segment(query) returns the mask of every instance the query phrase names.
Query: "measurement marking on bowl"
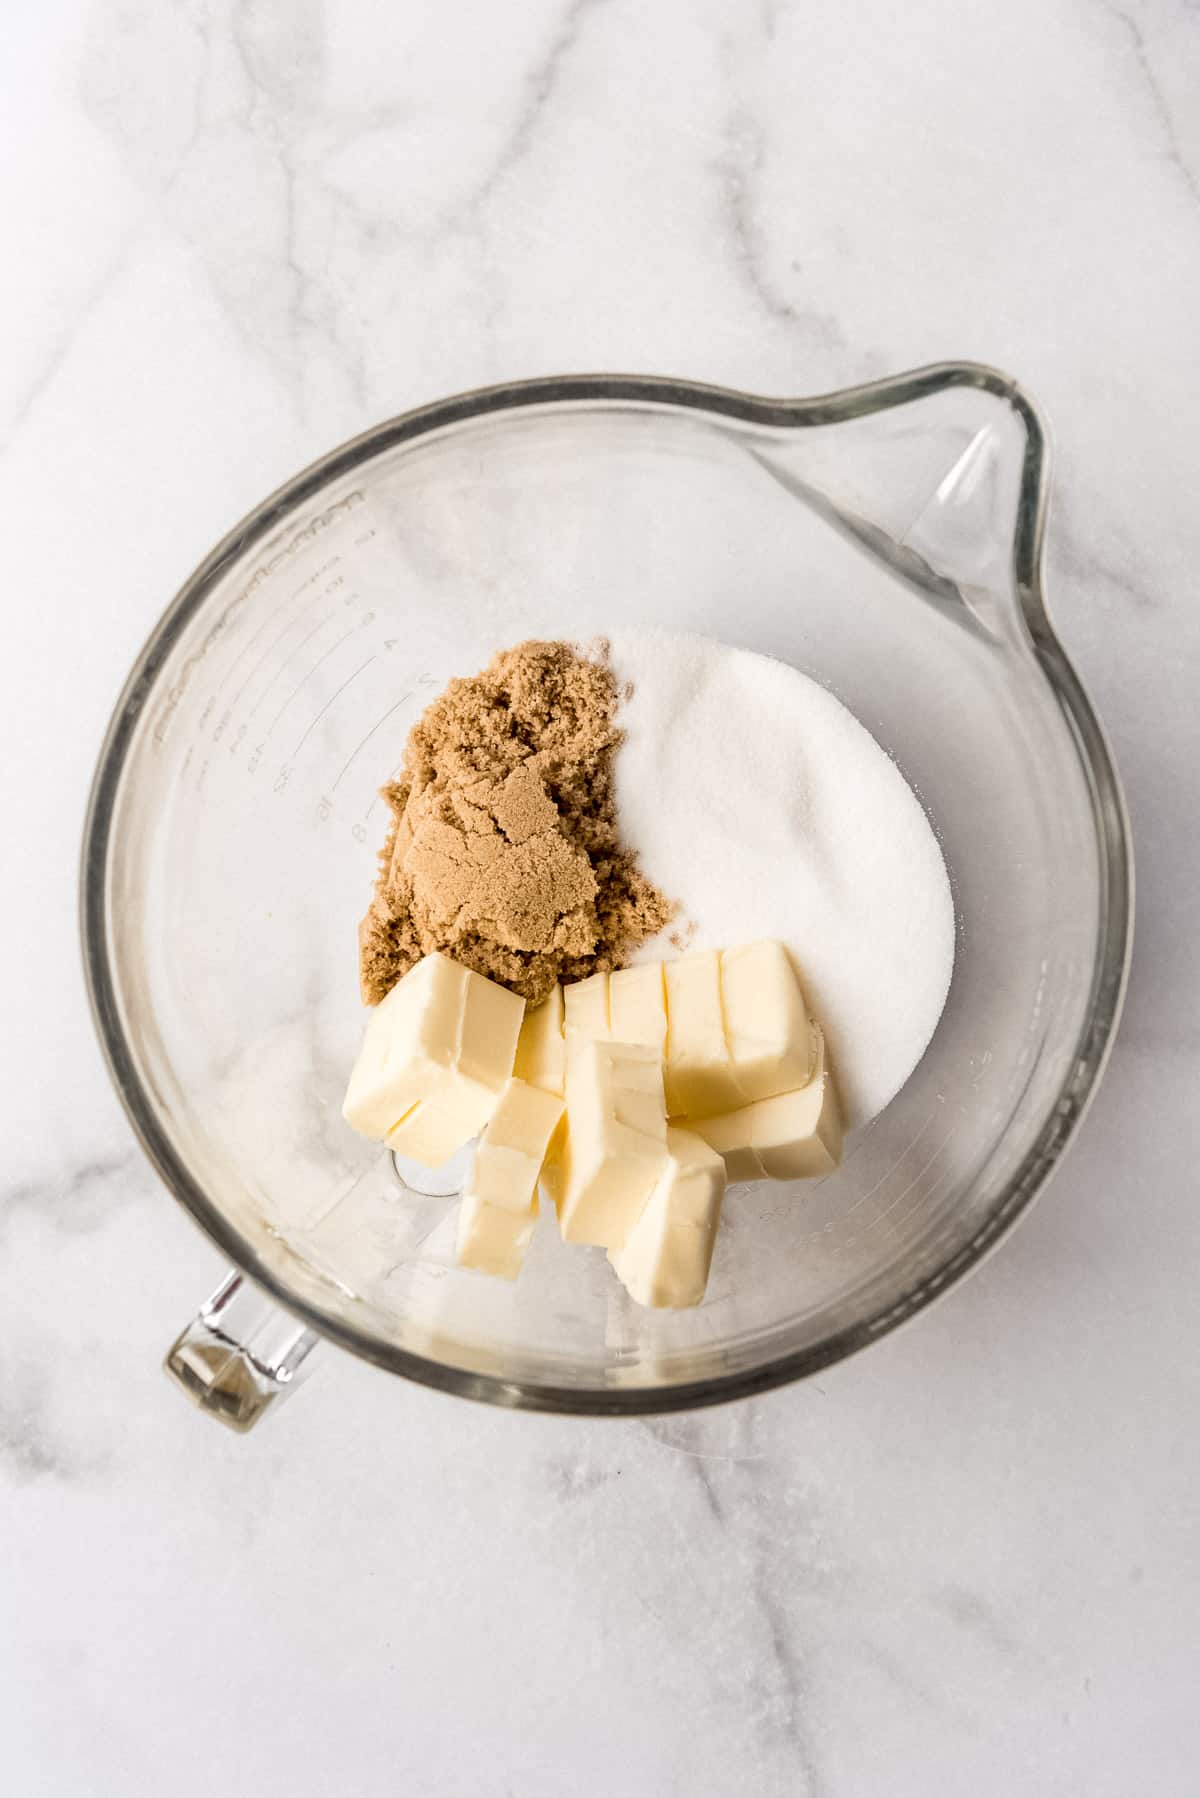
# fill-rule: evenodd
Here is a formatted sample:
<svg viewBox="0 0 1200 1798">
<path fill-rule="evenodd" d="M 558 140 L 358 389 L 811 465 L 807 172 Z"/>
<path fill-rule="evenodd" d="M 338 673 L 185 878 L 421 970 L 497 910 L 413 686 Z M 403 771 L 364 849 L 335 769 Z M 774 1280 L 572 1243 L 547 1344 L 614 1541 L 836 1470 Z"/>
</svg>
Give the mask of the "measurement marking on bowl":
<svg viewBox="0 0 1200 1798">
<path fill-rule="evenodd" d="M 290 661 L 337 615 L 333 612 L 329 612 L 314 626 L 296 646 L 285 655 L 275 673 L 263 688 L 246 716 L 246 724 L 252 720 L 266 695 L 271 689 L 274 682 L 287 666 Z"/>
<path fill-rule="evenodd" d="M 912 1188 L 914 1181 L 886 1211 L 885 1211 L 852 1235 L 831 1245 L 833 1253 L 838 1255 L 859 1245 L 875 1226 L 890 1214 Z M 903 1216 L 895 1220 L 894 1227 L 898 1227 L 921 1206 L 927 1205 L 940 1188 L 953 1176 L 954 1169 L 951 1165 L 937 1177 L 926 1193 L 919 1194 L 915 1202 Z M 838 1220 L 834 1220 L 829 1224 L 824 1225 L 818 1235 L 823 1234 L 836 1227 Z M 915 1178 L 920 1179 L 931 1163 Z"/>
<path fill-rule="evenodd" d="M 333 582 L 328 583 L 294 618 L 289 619 L 280 632 L 274 637 L 254 663 L 246 677 L 229 703 L 227 710 L 231 712 L 236 706 L 262 666 L 297 623 L 311 614 L 314 604 L 319 604 L 339 585 L 344 583 L 344 577 L 336 576 Z M 295 595 L 291 595 L 284 605 L 288 604 Z"/>
<path fill-rule="evenodd" d="M 259 638 L 269 625 L 273 623 L 285 609 L 294 602 L 309 583 L 306 582 L 290 593 L 271 611 L 241 650 L 222 678 L 218 686 L 218 691 L 222 691 L 228 683 L 237 664 L 245 653 Z M 234 695 L 230 705 L 236 705 L 246 687 L 252 679 L 263 658 L 260 657 L 254 664 Z M 281 636 L 285 634 L 295 620 L 289 620 Z M 300 616 L 306 615 L 307 606 Z"/>
<path fill-rule="evenodd" d="M 823 1226 L 820 1235 L 840 1225 L 856 1211 L 874 1196 L 892 1175 L 903 1160 L 916 1146 L 933 1120 L 935 1113 L 930 1112 L 914 1137 L 886 1171 L 882 1174 L 872 1187 L 858 1197 L 838 1218 Z"/>
<path fill-rule="evenodd" d="M 340 553 L 323 564 L 288 594 L 256 627 L 231 662 L 218 686 L 218 692 L 229 679 L 242 658 L 284 608 L 295 600 L 312 583 L 337 566 L 341 559 Z"/>
<path fill-rule="evenodd" d="M 331 791 L 335 791 L 349 768 L 362 750 L 384 723 L 412 697 L 417 689 L 411 687 L 379 718 L 349 757 L 332 785 Z"/>
<path fill-rule="evenodd" d="M 929 1189 L 924 1194 L 918 1194 L 914 1202 L 903 1215 L 895 1220 L 895 1224 L 898 1229 L 918 1210 L 928 1206 L 936 1193 L 953 1176 L 954 1168 L 951 1163 L 937 1178 Z"/>
<path fill-rule="evenodd" d="M 900 1168 L 906 1157 L 910 1155 L 937 1114 L 930 1111 L 916 1135 L 874 1184 L 837 1215 L 810 1233 L 806 1239 L 818 1239 L 844 1227 L 848 1220 L 874 1197 Z M 859 1241 L 880 1217 L 886 1216 L 896 1201 L 892 1201 L 869 1224 L 846 1240 L 851 1243 Z M 925 1167 L 914 1178 L 919 1179 L 941 1152 L 954 1133 L 952 1129 L 930 1158 Z M 815 1184 L 822 1185 L 833 1175 L 829 1175 Z M 848 1158 L 837 1172 L 842 1172 L 847 1164 Z"/>
<path fill-rule="evenodd" d="M 955 1134 L 952 1128 L 928 1159 L 896 1197 L 866 1225 L 862 1235 L 875 1228 L 885 1220 L 924 1177 Z"/>
<path fill-rule="evenodd" d="M 381 790 L 377 789 L 372 798 L 363 816 L 365 822 L 382 796 Z M 388 772 L 387 781 L 392 782 L 404 767 L 404 758 L 402 757 Z M 356 836 L 361 827 L 356 825 L 355 830 Z M 363 837 L 358 840 L 365 840 L 365 831 Z"/>
<path fill-rule="evenodd" d="M 294 760 L 310 734 L 320 720 L 328 711 L 335 701 L 353 682 L 362 672 L 376 660 L 376 656 L 373 654 L 364 661 L 330 697 L 310 722 L 297 744 L 289 760 Z"/>
<path fill-rule="evenodd" d="M 414 692 L 418 689 L 424 689 L 435 688 L 440 684 L 436 676 L 429 673 L 423 673 L 417 677 Z M 403 755 L 388 772 L 387 780 L 392 782 L 403 769 L 405 761 Z M 368 818 L 382 796 L 378 786 L 363 816 L 364 820 Z M 390 648 L 392 643 L 385 643 L 384 648 Z M 356 836 L 360 827 L 356 825 L 355 830 Z M 411 692 L 408 697 L 412 696 Z"/>
<path fill-rule="evenodd" d="M 354 633 L 353 627 L 341 635 L 310 667 L 277 712 L 264 734 L 264 741 L 269 738 L 284 714 L 315 673 Z"/>
<path fill-rule="evenodd" d="M 845 1155 L 841 1164 L 843 1168 L 849 1165 L 861 1151 L 875 1129 L 879 1121 L 877 1116 L 854 1132 L 855 1139 L 854 1144 L 849 1153 Z M 823 1180 L 816 1183 L 821 1184 Z"/>
</svg>

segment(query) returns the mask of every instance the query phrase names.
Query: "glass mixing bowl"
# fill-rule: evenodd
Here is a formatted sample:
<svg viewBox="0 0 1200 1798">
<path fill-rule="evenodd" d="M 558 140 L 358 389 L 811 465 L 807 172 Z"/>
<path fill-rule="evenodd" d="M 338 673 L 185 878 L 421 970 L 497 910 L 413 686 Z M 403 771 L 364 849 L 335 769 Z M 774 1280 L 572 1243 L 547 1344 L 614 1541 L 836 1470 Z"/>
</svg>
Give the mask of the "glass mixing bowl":
<svg viewBox="0 0 1200 1798">
<path fill-rule="evenodd" d="M 1131 931 L 1131 856 L 1122 799 L 1100 726 L 1048 622 L 1039 578 L 1047 483 L 1046 439 L 1033 406 L 1013 382 L 986 367 L 947 364 L 810 401 L 776 400 L 664 379 L 590 377 L 536 380 L 454 397 L 378 426 L 297 476 L 234 529 L 186 583 L 151 636 L 120 698 L 100 758 L 86 827 L 82 924 L 91 999 L 112 1075 L 142 1142 L 169 1188 L 239 1269 L 182 1335 L 167 1363 L 196 1399 L 241 1428 L 292 1383 L 318 1335 L 426 1384 L 507 1405 L 622 1414 L 683 1407 L 756 1391 L 815 1371 L 904 1321 L 980 1259 L 1028 1204 L 1056 1164 L 1100 1076 L 1122 997 Z M 924 1061 L 886 1112 L 850 1138 L 843 1167 L 820 1183 L 730 1188 L 706 1303 L 687 1313 L 641 1311 L 625 1297 L 599 1251 L 567 1250 L 544 1223 L 515 1287 L 453 1268 L 454 1203 L 437 1175 L 406 1192 L 388 1156 L 343 1125 L 339 1105 L 362 1026 L 355 943 L 386 821 L 376 789 L 399 765 L 409 727 L 451 674 L 478 670 L 498 647 L 535 635 L 579 639 L 646 623 L 700 632 L 788 660 L 833 689 L 894 757 L 925 805 L 943 844 L 958 909 L 957 963 L 946 1009 Z"/>
</svg>

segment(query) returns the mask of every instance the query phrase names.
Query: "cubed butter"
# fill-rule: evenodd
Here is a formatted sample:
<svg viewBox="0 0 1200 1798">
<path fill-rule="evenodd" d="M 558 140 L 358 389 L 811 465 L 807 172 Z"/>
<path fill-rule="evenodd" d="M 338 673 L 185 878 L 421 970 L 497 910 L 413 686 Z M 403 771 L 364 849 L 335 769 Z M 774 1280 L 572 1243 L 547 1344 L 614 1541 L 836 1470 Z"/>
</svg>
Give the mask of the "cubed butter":
<svg viewBox="0 0 1200 1798">
<path fill-rule="evenodd" d="M 774 939 L 721 951 L 721 988 L 726 1041 L 736 1085 L 746 1103 L 805 1087 L 813 1073 L 814 1043 L 809 1014 L 797 974 L 785 945 Z"/>
<path fill-rule="evenodd" d="M 622 1247 L 609 1252 L 609 1259 L 626 1290 L 637 1303 L 651 1307 L 682 1308 L 698 1304 L 704 1297 L 726 1183 L 726 1173 L 721 1157 L 695 1133 L 671 1127 L 667 1131 L 668 1162 Z"/>
<path fill-rule="evenodd" d="M 550 1141 L 565 1107 L 561 1098 L 514 1077 L 507 1084 L 478 1144 L 463 1194 L 516 1213 L 525 1213 L 535 1200 L 538 1178 Z"/>
<path fill-rule="evenodd" d="M 567 1129 L 567 1116 L 565 1108 L 550 1140 L 540 1173 L 540 1188 L 557 1213 L 560 1213 L 564 1194 Z"/>
<path fill-rule="evenodd" d="M 669 1115 L 689 1121 L 718 1114 L 806 1085 L 813 1071 L 812 1029 L 803 993 L 788 951 L 778 941 L 766 940 L 730 950 L 691 955 L 665 965 L 667 1023 L 665 1083 Z"/>
<path fill-rule="evenodd" d="M 564 1006 L 562 987 L 556 984 L 542 1002 L 526 1010 L 519 1035 L 513 1073 L 530 1085 L 563 1096 L 565 1081 Z"/>
<path fill-rule="evenodd" d="M 567 1038 L 580 1037 L 592 1040 L 606 1040 L 610 1037 L 609 976 L 606 971 L 564 986 L 565 1032 Z"/>
<path fill-rule="evenodd" d="M 459 1206 L 455 1256 L 457 1265 L 511 1281 L 517 1279 L 536 1225 L 537 1209 L 536 1200 L 523 1212 L 515 1212 L 503 1206 L 493 1204 L 465 1192 Z"/>
<path fill-rule="evenodd" d="M 706 951 L 665 964 L 667 1030 L 664 1081 L 669 1116 L 690 1119 L 725 1112 L 742 1103 L 726 1041 L 721 991 L 720 957 L 718 951 Z"/>
<path fill-rule="evenodd" d="M 836 1088 L 827 1062 L 823 1035 L 814 1024 L 815 1049 L 813 1078 L 803 1088 L 757 1101 L 720 1116 L 690 1121 L 688 1126 L 724 1159 L 729 1181 L 810 1178 L 831 1172 L 841 1160 L 844 1129 Z"/>
<path fill-rule="evenodd" d="M 609 1021 L 611 1038 L 619 1042 L 646 1045 L 665 1053 L 667 1029 L 664 970 L 661 961 L 624 969 L 609 975 Z"/>
<path fill-rule="evenodd" d="M 564 1240 L 608 1248 L 621 1247 L 668 1160 L 661 1055 L 649 1047 L 567 1037 L 566 1130 L 560 1147 L 556 1142 L 553 1157 L 559 1161 L 551 1182 Z"/>
<path fill-rule="evenodd" d="M 394 986 L 371 1015 L 344 1101 L 343 1116 L 361 1135 L 384 1140 L 397 1152 L 429 1166 L 438 1166 L 484 1128 L 511 1074 L 524 1007 L 519 997 L 437 952 L 424 958 Z"/>
</svg>

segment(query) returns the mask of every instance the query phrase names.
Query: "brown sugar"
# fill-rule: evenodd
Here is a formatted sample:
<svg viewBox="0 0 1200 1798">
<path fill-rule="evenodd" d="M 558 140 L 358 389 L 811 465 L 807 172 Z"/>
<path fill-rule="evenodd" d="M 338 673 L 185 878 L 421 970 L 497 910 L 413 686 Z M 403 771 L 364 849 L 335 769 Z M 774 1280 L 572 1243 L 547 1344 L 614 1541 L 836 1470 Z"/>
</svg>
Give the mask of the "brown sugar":
<svg viewBox="0 0 1200 1798">
<path fill-rule="evenodd" d="M 420 957 L 438 949 L 536 1003 L 554 984 L 622 965 L 634 948 L 668 924 L 675 906 L 647 881 L 619 840 L 612 777 L 612 759 L 619 742 L 617 685 L 603 659 L 586 657 L 565 642 L 529 641 L 502 653 L 478 676 L 452 680 L 411 731 L 401 776 L 382 790 L 392 815 L 371 907 L 360 925 L 360 974 L 365 1002 L 375 1005 Z"/>
</svg>

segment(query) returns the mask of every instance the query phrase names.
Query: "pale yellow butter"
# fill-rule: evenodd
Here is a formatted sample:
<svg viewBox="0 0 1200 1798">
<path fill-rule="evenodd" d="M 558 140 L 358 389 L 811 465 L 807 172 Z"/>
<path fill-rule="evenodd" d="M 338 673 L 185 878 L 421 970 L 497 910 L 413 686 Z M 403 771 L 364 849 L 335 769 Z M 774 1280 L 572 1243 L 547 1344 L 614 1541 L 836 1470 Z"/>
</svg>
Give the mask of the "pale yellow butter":
<svg viewBox="0 0 1200 1798">
<path fill-rule="evenodd" d="M 643 1306 L 681 1308 L 699 1304 L 705 1293 L 727 1177 L 721 1157 L 696 1134 L 670 1126 L 667 1132 L 668 1163 L 621 1248 L 609 1252 L 610 1262 L 631 1297 Z"/>
<path fill-rule="evenodd" d="M 609 1032 L 613 1041 L 645 1045 L 665 1052 L 667 1020 L 664 969 L 661 961 L 620 970 L 609 976 Z"/>
<path fill-rule="evenodd" d="M 514 1077 L 507 1084 L 478 1144 L 463 1195 L 521 1214 L 534 1202 L 539 1175 L 550 1141 L 565 1107 L 561 1098 Z"/>
<path fill-rule="evenodd" d="M 537 1180 L 551 1139 L 565 1108 L 562 1098 L 515 1078 L 508 1082 L 477 1148 L 460 1204 L 455 1256 L 459 1265 L 511 1280 L 517 1278 L 537 1220 Z"/>
<path fill-rule="evenodd" d="M 567 1038 L 580 1037 L 592 1040 L 606 1040 L 610 1037 L 609 978 L 608 972 L 600 972 L 581 981 L 569 984 L 563 989 L 565 1016 L 565 1033 Z"/>
<path fill-rule="evenodd" d="M 518 1277 L 537 1222 L 536 1200 L 523 1212 L 517 1212 L 465 1192 L 459 1206 L 455 1256 L 457 1265 L 511 1281 Z"/>
<path fill-rule="evenodd" d="M 565 1178 L 565 1160 L 567 1133 L 567 1115 L 565 1109 L 548 1145 L 540 1174 L 540 1188 L 557 1213 L 561 1211 Z"/>
<path fill-rule="evenodd" d="M 841 1109 L 819 1028 L 813 1025 L 815 1045 L 813 1078 L 801 1089 L 760 1100 L 720 1116 L 690 1121 L 689 1127 L 723 1157 L 729 1181 L 809 1178 L 830 1172 L 840 1163 L 844 1133 Z"/>
<path fill-rule="evenodd" d="M 692 1118 L 728 1111 L 742 1102 L 726 1041 L 721 990 L 720 956 L 717 951 L 706 951 L 664 964 L 668 1031 L 663 1075 L 669 1116 Z"/>
<path fill-rule="evenodd" d="M 562 1096 L 564 1092 L 565 1072 L 564 1011 L 563 988 L 556 984 L 543 1002 L 526 1010 L 519 1035 L 513 1074 L 531 1085 Z"/>
<path fill-rule="evenodd" d="M 736 1085 L 744 1103 L 767 1098 L 806 1086 L 814 1070 L 814 1042 L 810 1018 L 798 977 L 785 946 L 774 939 L 721 951 L 721 987 L 726 1043 Z"/>
<path fill-rule="evenodd" d="M 806 1085 L 813 1071 L 812 1028 L 803 992 L 786 948 L 777 941 L 767 940 L 731 950 L 704 952 L 664 965 L 667 1019 L 665 1084 L 669 1115 L 690 1121 L 734 1110 L 750 1102 Z"/>
<path fill-rule="evenodd" d="M 564 1240 L 616 1249 L 624 1242 L 667 1161 L 661 1054 L 648 1047 L 567 1037 L 566 1135 L 554 1144 L 548 1183 L 554 1195 Z"/>
<path fill-rule="evenodd" d="M 386 1140 L 395 1151 L 430 1166 L 439 1165 L 484 1128 L 510 1075 L 524 1008 L 521 998 L 437 952 L 424 958 L 397 983 L 373 1012 L 346 1093 L 342 1115 L 361 1135 Z"/>
</svg>

